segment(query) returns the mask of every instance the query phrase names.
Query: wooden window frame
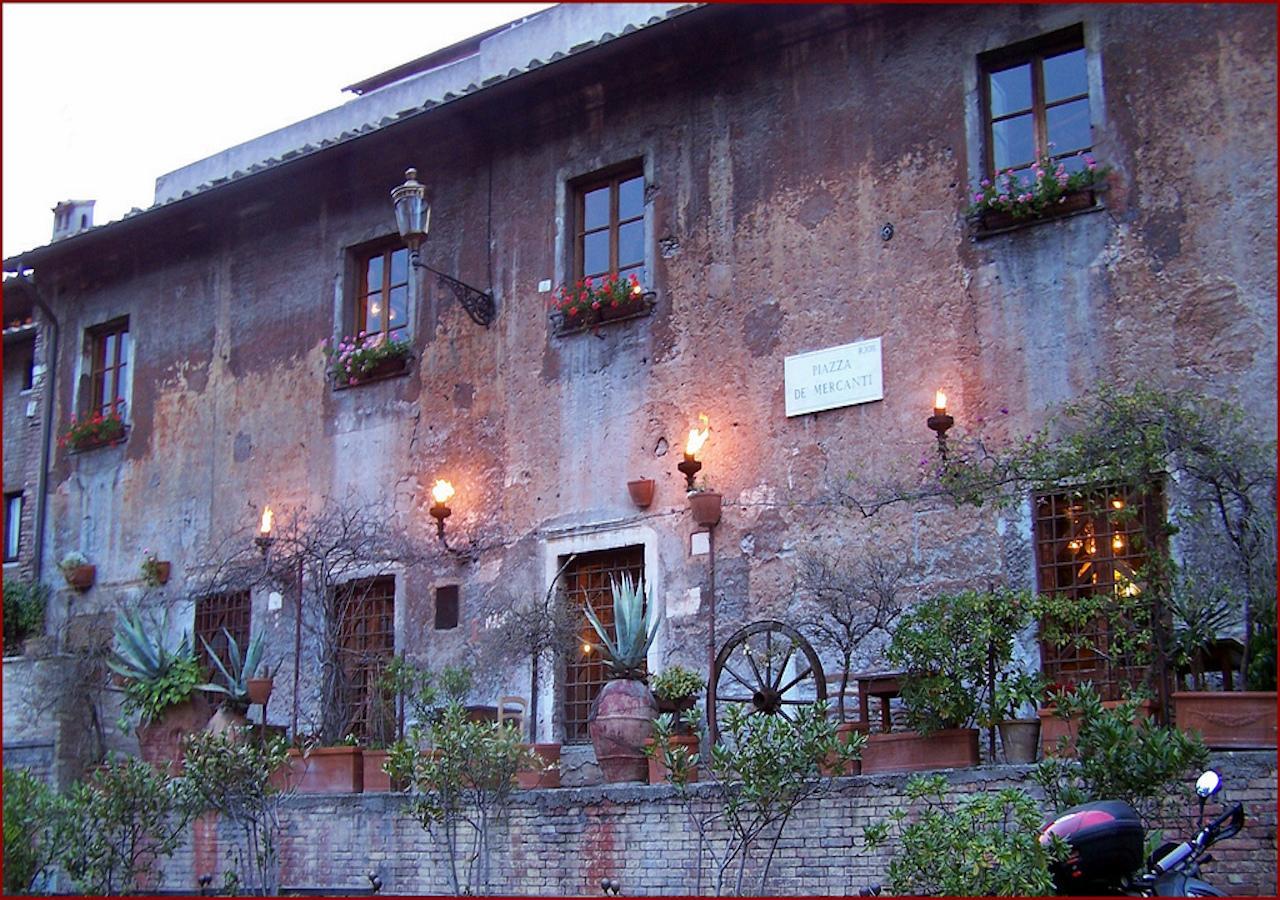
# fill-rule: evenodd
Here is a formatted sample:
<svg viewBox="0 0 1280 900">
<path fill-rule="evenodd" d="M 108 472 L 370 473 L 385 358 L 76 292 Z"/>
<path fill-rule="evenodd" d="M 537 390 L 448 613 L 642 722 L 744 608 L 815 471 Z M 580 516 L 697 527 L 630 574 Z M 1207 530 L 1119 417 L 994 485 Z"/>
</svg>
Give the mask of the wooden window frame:
<svg viewBox="0 0 1280 900">
<path fill-rule="evenodd" d="M 22 531 L 21 522 L 24 503 L 24 495 L 21 491 L 4 493 L 4 550 L 3 563 L 19 562 L 21 552 Z M 16 516 L 11 514 L 11 506 L 16 499 L 17 505 Z M 11 544 L 13 548 L 12 555 L 10 551 Z"/>
<path fill-rule="evenodd" d="M 645 549 L 643 544 L 629 544 L 580 553 L 563 575 L 568 601 L 583 609 L 588 599 L 605 628 L 613 627 L 613 608 L 608 578 L 627 572 L 634 578 L 642 578 L 645 572 Z M 605 665 L 596 651 L 585 657 L 581 649 L 584 644 L 596 646 L 599 639 L 583 613 L 579 626 L 579 637 L 572 652 L 565 658 L 562 670 L 563 700 L 561 707 L 565 744 L 590 742 L 587 720 L 592 703 L 602 687 L 609 679 Z"/>
<path fill-rule="evenodd" d="M 1071 599 L 1093 596 L 1100 591 L 1113 590 L 1125 580 L 1138 583 L 1126 573 L 1137 574 L 1154 553 L 1164 552 L 1166 541 L 1163 529 L 1165 513 L 1162 487 L 1157 484 L 1143 488 L 1122 484 L 1093 484 L 1037 493 L 1032 497 L 1033 533 L 1037 587 L 1041 593 L 1064 595 Z M 1146 667 L 1105 659 L 1087 648 L 1058 648 L 1041 641 L 1042 671 L 1051 682 L 1093 682 L 1105 699 L 1120 699 L 1126 685 L 1135 686 L 1148 679 L 1152 666 L 1163 665 L 1159 658 Z M 1104 645 L 1110 630 L 1108 623 L 1100 620 L 1087 627 L 1088 636 Z M 1125 517 L 1109 514 L 1108 505 L 1117 498 L 1135 512 Z"/>
<path fill-rule="evenodd" d="M 337 586 L 338 600 L 339 657 L 344 687 L 344 734 L 385 742 L 394 739 L 396 719 L 392 698 L 384 692 L 376 692 L 376 686 L 385 666 L 395 655 L 395 607 L 396 579 L 393 574 L 353 580 Z"/>
<path fill-rule="evenodd" d="M 413 318 L 411 307 L 414 301 L 413 282 L 413 268 L 408 249 L 398 238 L 386 238 L 351 250 L 353 287 L 350 309 L 350 336 L 356 336 L 366 328 L 369 295 L 368 272 L 371 261 L 376 258 L 381 258 L 383 263 L 382 282 L 378 292 L 384 303 L 383 327 L 379 333 L 402 340 L 410 338 Z M 390 293 L 392 289 L 404 286 L 406 294 L 405 323 L 390 329 Z M 397 252 L 405 253 L 406 273 L 404 282 L 391 283 L 392 257 Z"/>
<path fill-rule="evenodd" d="M 639 159 L 619 164 L 577 180 L 572 184 L 574 209 L 573 230 L 572 280 L 595 278 L 610 274 L 623 276 L 637 270 L 645 271 L 644 283 L 649 280 L 647 252 L 643 254 L 639 263 L 630 265 L 620 272 L 618 266 L 620 227 L 635 222 L 645 222 L 646 204 L 642 203 L 640 215 L 619 219 L 619 190 L 622 183 L 638 178 L 644 182 L 645 176 L 643 160 Z M 599 233 L 607 230 L 609 234 L 609 261 L 607 271 L 585 273 L 585 240 L 587 235 Z M 605 187 L 609 188 L 609 220 L 606 225 L 585 229 L 586 212 L 585 205 L 587 194 Z"/>
<path fill-rule="evenodd" d="M 1088 99 L 1092 108 L 1093 99 L 1089 90 L 1084 93 L 1057 99 L 1050 103 L 1045 102 L 1043 66 L 1045 59 L 1076 50 L 1086 50 L 1082 25 L 1076 25 L 1046 35 L 983 54 L 980 58 L 981 85 L 980 90 L 984 148 L 983 163 L 986 177 L 993 179 L 1003 170 L 1021 171 L 1021 166 L 1006 167 L 1001 170 L 996 170 L 994 126 L 996 122 L 1025 115 L 1025 109 L 993 118 L 991 96 L 991 75 L 1024 64 L 1030 64 L 1031 70 L 1033 137 L 1033 158 L 1027 166 L 1044 156 L 1057 160 L 1092 150 L 1092 143 L 1086 148 L 1073 148 L 1067 152 L 1050 156 L 1048 152 L 1048 110 L 1081 99 Z"/>
<path fill-rule="evenodd" d="M 123 349 L 126 342 L 120 339 L 124 335 L 132 348 L 128 317 L 122 317 L 88 329 L 89 364 L 88 393 L 81 407 L 88 416 L 98 413 L 107 416 L 114 412 L 124 419 L 126 412 L 130 361 L 128 350 Z M 113 400 L 107 403 L 101 401 L 103 383 L 111 378 Z M 107 337 L 116 337 L 112 359 L 107 360 Z"/>
</svg>

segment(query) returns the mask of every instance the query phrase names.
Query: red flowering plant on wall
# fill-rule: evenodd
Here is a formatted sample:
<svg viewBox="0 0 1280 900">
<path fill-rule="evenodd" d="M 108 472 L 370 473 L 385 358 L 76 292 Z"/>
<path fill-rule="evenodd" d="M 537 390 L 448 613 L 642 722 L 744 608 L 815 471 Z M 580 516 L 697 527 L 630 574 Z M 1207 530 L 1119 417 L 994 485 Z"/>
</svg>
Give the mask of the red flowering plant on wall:
<svg viewBox="0 0 1280 900">
<path fill-rule="evenodd" d="M 328 372 L 338 385 L 354 385 L 383 373 L 383 370 L 401 369 L 412 355 L 410 343 L 406 340 L 398 338 L 389 338 L 382 332 L 370 335 L 362 331 L 355 337 L 345 336 L 335 343 L 327 338 L 322 345 L 329 360 Z"/>
<path fill-rule="evenodd" d="M 551 297 L 551 310 L 561 318 L 561 328 L 572 329 L 595 324 L 607 318 L 615 318 L 645 309 L 650 301 L 635 273 L 623 279 L 612 273 L 597 279 L 589 277 L 579 280 L 573 286 L 563 285 Z"/>
<path fill-rule="evenodd" d="M 124 437 L 125 426 L 119 411 L 114 410 L 105 415 L 100 411 L 84 417 L 73 417 L 67 427 L 60 436 L 58 441 L 59 447 L 65 449 L 80 450 L 112 443 Z"/>
<path fill-rule="evenodd" d="M 1074 171 L 1069 171 L 1068 163 L 1063 159 L 1054 160 L 1047 156 L 1040 156 L 1032 166 L 1029 175 L 1016 175 L 1010 170 L 999 173 L 994 180 L 984 178 L 973 188 L 972 201 L 967 211 L 971 217 L 981 217 L 983 213 L 999 212 L 1006 213 L 1015 219 L 1029 219 L 1052 215 L 1056 209 L 1067 203 L 1069 197 L 1089 189 L 1096 189 L 1104 183 L 1111 170 L 1109 166 L 1099 166 L 1093 158 L 1082 151 L 1074 157 Z"/>
</svg>

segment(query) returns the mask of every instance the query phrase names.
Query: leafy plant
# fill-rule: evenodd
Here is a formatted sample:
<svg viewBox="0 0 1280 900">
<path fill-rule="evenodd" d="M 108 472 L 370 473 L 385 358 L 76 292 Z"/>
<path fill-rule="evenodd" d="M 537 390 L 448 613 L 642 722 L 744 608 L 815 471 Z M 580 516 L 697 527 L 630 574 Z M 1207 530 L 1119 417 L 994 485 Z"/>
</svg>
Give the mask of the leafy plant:
<svg viewBox="0 0 1280 900">
<path fill-rule="evenodd" d="M 81 553 L 77 551 L 68 551 L 62 558 L 58 564 L 59 569 L 65 574 L 72 569 L 89 564 L 88 559 Z"/>
<path fill-rule="evenodd" d="M 201 682 L 199 666 L 192 651 L 189 634 L 184 634 L 176 651 L 171 651 L 166 647 L 163 636 L 167 629 L 167 616 L 158 629 L 147 629 L 138 611 L 118 614 L 115 632 L 115 650 L 106 662 L 107 666 L 125 679 L 125 712 L 140 712 L 143 723 L 154 721 L 169 707 L 188 700 Z"/>
<path fill-rule="evenodd" d="M 1081 684 L 1072 692 L 1055 695 L 1058 717 L 1080 716 L 1074 759 L 1052 756 L 1041 761 L 1034 775 L 1055 812 L 1091 800 L 1118 799 L 1134 806 L 1149 831 L 1155 822 L 1181 803 L 1180 788 L 1187 775 L 1206 766 L 1209 753 L 1201 740 L 1172 727 L 1159 725 L 1138 715 L 1140 701 L 1136 695 L 1109 709 L 1104 707 L 1099 694 L 1090 684 Z"/>
<path fill-rule="evenodd" d="M 100 410 L 87 417 L 73 417 L 58 439 L 59 447 L 77 450 L 118 440 L 124 436 L 125 426 L 119 411 L 113 410 L 104 416 Z"/>
<path fill-rule="evenodd" d="M 329 361 L 329 373 L 338 384 L 354 385 L 367 376 L 382 362 L 389 359 L 407 359 L 413 354 L 409 341 L 398 338 L 388 338 L 386 334 L 381 332 L 369 335 L 362 331 L 355 337 L 345 336 L 333 346 L 327 338 L 322 344 Z"/>
<path fill-rule="evenodd" d="M 435 723 L 414 726 L 412 740 L 398 742 L 390 749 L 386 770 L 394 779 L 410 784 L 412 793 L 410 809 L 425 830 L 443 843 L 448 858 L 450 886 L 455 894 L 484 894 L 489 886 L 492 827 L 505 819 L 517 771 L 523 768 L 538 770 L 541 766 L 540 758 L 525 744 L 517 730 L 505 724 L 469 721 L 461 703 L 449 702 Z M 417 745 L 427 739 L 433 748 L 429 753 L 420 752 Z M 439 833 L 431 829 L 440 825 Z"/>
<path fill-rule="evenodd" d="M 6 578 L 0 588 L 3 592 L 4 650 L 6 655 L 22 652 L 22 644 L 29 637 L 42 634 L 44 630 L 45 615 L 50 591 L 44 583 L 18 578 Z"/>
<path fill-rule="evenodd" d="M 136 758 L 114 758 L 94 772 L 87 781 L 76 784 L 68 795 L 67 827 L 70 834 L 59 862 L 83 892 L 98 895 L 139 891 L 141 876 L 161 872 L 160 858 L 172 856 L 185 838 L 192 811 L 181 801 L 177 782 L 169 780 L 150 765 Z"/>
<path fill-rule="evenodd" d="M 161 562 L 154 552 L 144 548 L 143 553 L 143 560 L 140 566 L 140 573 L 145 584 L 150 587 L 158 587 L 162 585 L 161 572 Z"/>
<path fill-rule="evenodd" d="M 185 803 L 198 810 L 213 810 L 241 830 L 242 842 L 235 850 L 236 868 L 234 873 L 236 893 L 275 895 L 279 887 L 279 839 L 282 833 L 279 812 L 284 797 L 289 794 L 271 783 L 271 774 L 288 762 L 288 744 L 282 737 L 275 737 L 263 742 L 230 735 L 218 735 L 202 732 L 189 736 L 185 749 L 181 793 Z"/>
<path fill-rule="evenodd" d="M 675 734 L 696 734 L 700 724 L 699 712 L 690 708 L 678 718 L 670 713 L 663 713 L 656 718 L 653 724 L 653 742 L 645 744 L 644 751 L 649 758 L 658 760 L 668 774 L 670 782 L 686 786 L 693 777 L 698 761 L 698 751 L 670 741 Z"/>
<path fill-rule="evenodd" d="M 1011 788 L 968 795 L 953 806 L 945 801 L 947 782 L 942 775 L 913 775 L 905 785 L 908 808 L 896 810 L 887 819 L 866 828 L 866 844 L 874 849 L 896 839 L 896 847 L 888 868 L 888 885 L 893 895 L 960 896 L 1043 896 L 1055 893 L 1049 865 L 1065 856 L 1067 846 L 1059 839 L 1046 847 L 1039 842 L 1039 832 L 1044 820 L 1037 804 L 1023 789 Z"/>
<path fill-rule="evenodd" d="M 974 191 L 968 213 L 973 216 L 992 211 L 1006 212 L 1015 218 L 1029 218 L 1043 215 L 1062 202 L 1071 193 L 1103 183 L 1111 170 L 1106 166 L 1099 167 L 1091 156 L 1082 152 L 1073 158 L 1055 160 L 1043 154 L 1032 165 L 1029 177 L 1016 174 L 1010 169 L 998 174 L 995 179 L 982 179 Z"/>
<path fill-rule="evenodd" d="M 1027 595 L 1003 590 L 987 592 L 967 591 L 951 594 L 941 594 L 923 601 L 903 615 L 886 652 L 887 659 L 904 670 L 901 686 L 909 724 L 922 734 L 969 726 L 981 710 L 986 721 L 995 714 L 990 705 L 994 696 L 988 673 L 1003 670 L 1011 659 L 1016 632 L 1031 619 L 1035 605 Z"/>
<path fill-rule="evenodd" d="M 1018 719 L 1027 707 L 1031 707 L 1032 715 L 1041 700 L 1048 683 L 1041 673 L 1017 669 L 998 675 L 992 724 L 997 724 L 1001 721 Z"/>
<path fill-rule="evenodd" d="M 643 578 L 634 583 L 629 574 L 623 573 L 621 581 L 611 580 L 614 618 L 617 640 L 613 639 L 588 602 L 585 608 L 586 615 L 601 642 L 603 654 L 614 678 L 625 679 L 638 679 L 642 678 L 650 645 L 656 636 L 660 621 L 648 599 Z"/>
<path fill-rule="evenodd" d="M 256 676 L 263 653 L 263 634 L 260 632 L 250 640 L 242 661 L 238 643 L 225 627 L 223 632 L 227 640 L 228 665 L 224 665 L 207 641 L 202 640 L 210 661 L 221 681 L 199 684 L 198 689 L 220 693 L 226 696 L 225 702 L 229 707 L 242 711 L 246 710 L 250 704 L 248 680 Z"/>
<path fill-rule="evenodd" d="M 652 678 L 650 685 L 653 694 L 661 700 L 675 703 L 695 697 L 706 687 L 706 682 L 698 673 L 679 665 L 671 665 Z"/>
<path fill-rule="evenodd" d="M 1230 630 L 1235 623 L 1236 612 L 1240 607 L 1240 599 L 1230 584 L 1219 581 L 1207 581 L 1191 575 L 1180 578 L 1170 598 L 1170 612 L 1172 620 L 1172 639 L 1170 649 L 1179 668 L 1185 667 L 1190 670 L 1195 691 L 1205 689 L 1204 657 L 1202 653 L 1216 638 Z"/>
<path fill-rule="evenodd" d="M 69 835 L 64 825 L 67 805 L 48 785 L 25 770 L 4 768 L 3 773 L 3 884 L 5 896 L 32 891 L 38 881 L 63 855 Z"/>
</svg>

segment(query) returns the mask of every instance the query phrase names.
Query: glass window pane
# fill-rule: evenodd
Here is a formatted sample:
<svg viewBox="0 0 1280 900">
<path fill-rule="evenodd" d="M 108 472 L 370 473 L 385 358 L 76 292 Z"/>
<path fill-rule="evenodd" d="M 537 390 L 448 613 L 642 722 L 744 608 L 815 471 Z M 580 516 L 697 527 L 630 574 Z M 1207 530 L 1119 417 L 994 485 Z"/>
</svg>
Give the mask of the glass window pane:
<svg viewBox="0 0 1280 900">
<path fill-rule="evenodd" d="M 994 118 L 1030 108 L 1032 103 L 1031 94 L 1031 85 L 1030 64 L 1024 64 L 1005 70 L 991 73 L 989 77 L 991 100 L 991 113 Z"/>
<path fill-rule="evenodd" d="M 1053 151 L 1058 154 L 1072 152 L 1091 146 L 1091 132 L 1089 118 L 1089 103 L 1087 99 L 1083 99 L 1047 109 L 1048 140 L 1054 145 Z"/>
<path fill-rule="evenodd" d="M 110 405 L 115 399 L 113 395 L 110 375 L 104 372 L 97 384 L 96 401 L 99 408 L 106 407 Z"/>
<path fill-rule="evenodd" d="M 643 177 L 638 176 L 619 183 L 619 219 L 626 219 L 642 215 L 644 198 Z"/>
<path fill-rule="evenodd" d="M 1083 48 L 1045 59 L 1043 69 L 1046 103 L 1069 96 L 1076 96 L 1088 93 L 1088 86 L 1084 50 Z"/>
<path fill-rule="evenodd" d="M 604 273 L 609 270 L 609 231 L 601 231 L 584 236 L 583 275 L 595 275 Z"/>
<path fill-rule="evenodd" d="M 99 368 L 105 368 L 114 364 L 115 358 L 116 335 L 112 332 L 101 336 L 101 353 L 99 357 Z"/>
<path fill-rule="evenodd" d="M 597 228 L 609 224 L 609 189 L 607 186 L 586 193 L 584 197 L 584 214 L 583 229 Z"/>
<path fill-rule="evenodd" d="M 119 360 L 122 365 L 128 361 L 129 346 L 129 335 L 127 331 L 119 333 L 118 339 L 119 345 Z"/>
<path fill-rule="evenodd" d="M 400 249 L 393 252 L 391 262 L 391 282 L 393 285 L 407 283 L 408 259 L 408 249 Z"/>
<path fill-rule="evenodd" d="M 366 284 L 366 289 L 370 292 L 380 290 L 382 285 L 383 275 L 383 260 L 382 256 L 375 256 L 368 260 Z"/>
<path fill-rule="evenodd" d="M 629 280 L 631 274 L 635 274 L 641 286 L 647 289 L 648 285 L 647 278 L 647 269 L 643 265 L 625 268 L 619 271 L 619 277 L 625 280 Z"/>
<path fill-rule="evenodd" d="M 995 169 L 1000 170 L 1032 162 L 1034 158 L 1034 137 L 1032 116 L 1028 114 L 992 124 Z"/>
<path fill-rule="evenodd" d="M 383 299 L 381 293 L 369 296 L 367 303 L 365 322 L 363 330 L 370 333 L 375 333 L 382 330 L 383 312 Z"/>
<path fill-rule="evenodd" d="M 618 262 L 619 268 L 644 261 L 643 242 L 644 224 L 643 219 L 623 225 L 619 229 L 618 254 Z"/>
<path fill-rule="evenodd" d="M 407 322 L 407 312 L 408 296 L 406 287 L 397 287 L 390 290 L 390 306 L 388 324 L 389 329 L 403 327 Z"/>
</svg>

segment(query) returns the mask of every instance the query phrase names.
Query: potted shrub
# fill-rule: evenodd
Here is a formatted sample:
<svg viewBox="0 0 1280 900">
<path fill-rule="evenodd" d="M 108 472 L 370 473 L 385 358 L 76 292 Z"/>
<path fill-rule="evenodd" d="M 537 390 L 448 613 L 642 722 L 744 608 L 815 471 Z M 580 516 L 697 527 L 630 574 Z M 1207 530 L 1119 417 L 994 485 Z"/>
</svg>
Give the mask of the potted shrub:
<svg viewBox="0 0 1280 900">
<path fill-rule="evenodd" d="M 104 416 L 100 411 L 86 417 L 73 417 L 60 437 L 58 442 L 60 447 L 75 452 L 88 450 L 117 443 L 125 438 L 126 427 L 119 412 L 114 410 Z"/>
<path fill-rule="evenodd" d="M 261 662 L 263 650 L 263 637 L 261 633 L 251 638 L 242 660 L 239 646 L 232 635 L 224 627 L 223 632 L 227 642 L 228 664 L 224 665 L 207 641 L 202 641 L 215 674 L 216 681 L 200 684 L 198 689 L 223 694 L 223 700 L 206 727 L 207 731 L 216 734 L 230 734 L 234 737 L 235 729 L 244 728 L 248 723 L 246 714 L 251 701 L 249 685 L 250 677 L 256 673 Z"/>
<path fill-rule="evenodd" d="M 1012 169 L 999 174 L 994 180 L 984 179 L 975 187 L 967 213 L 981 231 L 1001 230 L 1023 222 L 1045 219 L 1092 207 L 1096 201 L 1096 193 L 1104 189 L 1110 167 L 1099 167 L 1091 156 L 1082 152 L 1070 162 L 1071 172 L 1067 161 L 1042 156 L 1032 166 L 1030 176 L 1013 175 Z"/>
<path fill-rule="evenodd" d="M 148 628 L 137 611 L 127 614 L 119 612 L 115 630 L 115 647 L 107 662 L 108 667 L 123 679 L 124 687 L 124 709 L 126 713 L 138 713 L 140 717 L 137 732 L 142 758 L 157 766 L 171 764 L 181 767 L 181 742 L 186 735 L 202 729 L 210 718 L 209 705 L 197 691 L 200 680 L 199 666 L 191 646 L 189 634 L 184 634 L 176 650 L 170 651 L 165 645 L 163 636 L 167 628 L 167 616 L 158 629 Z"/>
<path fill-rule="evenodd" d="M 400 374 L 406 371 L 412 358 L 412 350 L 409 341 L 400 339 L 388 339 L 385 333 L 371 335 L 361 332 L 355 337 L 346 336 L 333 345 L 327 338 L 322 345 L 329 361 L 328 372 L 337 388 L 348 387 Z"/>
<path fill-rule="evenodd" d="M 340 745 L 322 746 L 312 737 L 297 737 L 287 752 L 287 763 L 273 774 L 273 785 L 283 790 L 292 790 L 298 793 L 331 794 L 361 793 L 364 789 L 362 751 L 355 735 L 348 735 Z"/>
<path fill-rule="evenodd" d="M 166 584 L 169 579 L 171 571 L 171 562 L 159 560 L 157 555 L 148 549 L 143 549 L 143 560 L 140 567 L 140 573 L 143 581 L 149 587 L 158 587 Z"/>
<path fill-rule="evenodd" d="M 722 510 L 722 495 L 718 492 L 711 490 L 705 480 L 700 480 L 697 487 L 687 493 L 692 516 L 696 524 L 706 527 L 712 527 L 720 522 Z"/>
<path fill-rule="evenodd" d="M 872 734 L 869 738 L 862 759 L 863 772 L 908 771 L 971 766 L 978 764 L 978 731 L 971 727 L 984 699 L 983 677 L 986 666 L 986 643 L 981 626 L 990 604 L 985 594 L 969 591 L 953 594 L 941 594 L 923 601 L 903 615 L 886 652 L 889 661 L 902 669 L 901 694 L 913 733 Z"/>
<path fill-rule="evenodd" d="M 671 713 L 675 718 L 675 726 L 678 734 L 683 726 L 681 720 L 685 712 L 694 709 L 698 695 L 706 688 L 705 680 L 696 672 L 680 665 L 670 665 L 650 680 L 650 688 L 656 700 L 659 713 Z"/>
<path fill-rule="evenodd" d="M 584 610 L 600 642 L 600 648 L 611 677 L 598 694 L 590 709 L 588 725 L 598 764 L 606 780 L 612 782 L 647 780 L 648 769 L 643 742 L 649 737 L 657 709 L 653 696 L 643 681 L 648 650 L 660 624 L 648 600 L 643 578 L 636 584 L 625 572 L 621 581 L 612 581 L 614 633 L 601 622 L 588 602 Z"/>
<path fill-rule="evenodd" d="M 1030 764 L 1036 762 L 1040 741 L 1041 722 L 1038 716 L 1027 717 L 1019 715 L 1028 709 L 1034 712 L 1046 686 L 1045 680 L 1040 674 L 1022 670 L 1015 670 L 1002 678 L 998 683 L 996 693 L 997 725 L 1006 762 L 1012 764 Z"/>
<path fill-rule="evenodd" d="M 96 567 L 90 564 L 84 555 L 76 551 L 71 551 L 64 555 L 58 565 L 68 585 L 79 591 L 86 591 L 94 584 L 96 576 Z"/>
<path fill-rule="evenodd" d="M 699 715 L 696 709 L 690 708 L 678 716 L 664 711 L 654 720 L 652 737 L 645 741 L 644 752 L 648 759 L 648 783 L 653 784 L 680 783 L 685 784 L 697 782 L 700 738 L 698 733 Z"/>
</svg>

